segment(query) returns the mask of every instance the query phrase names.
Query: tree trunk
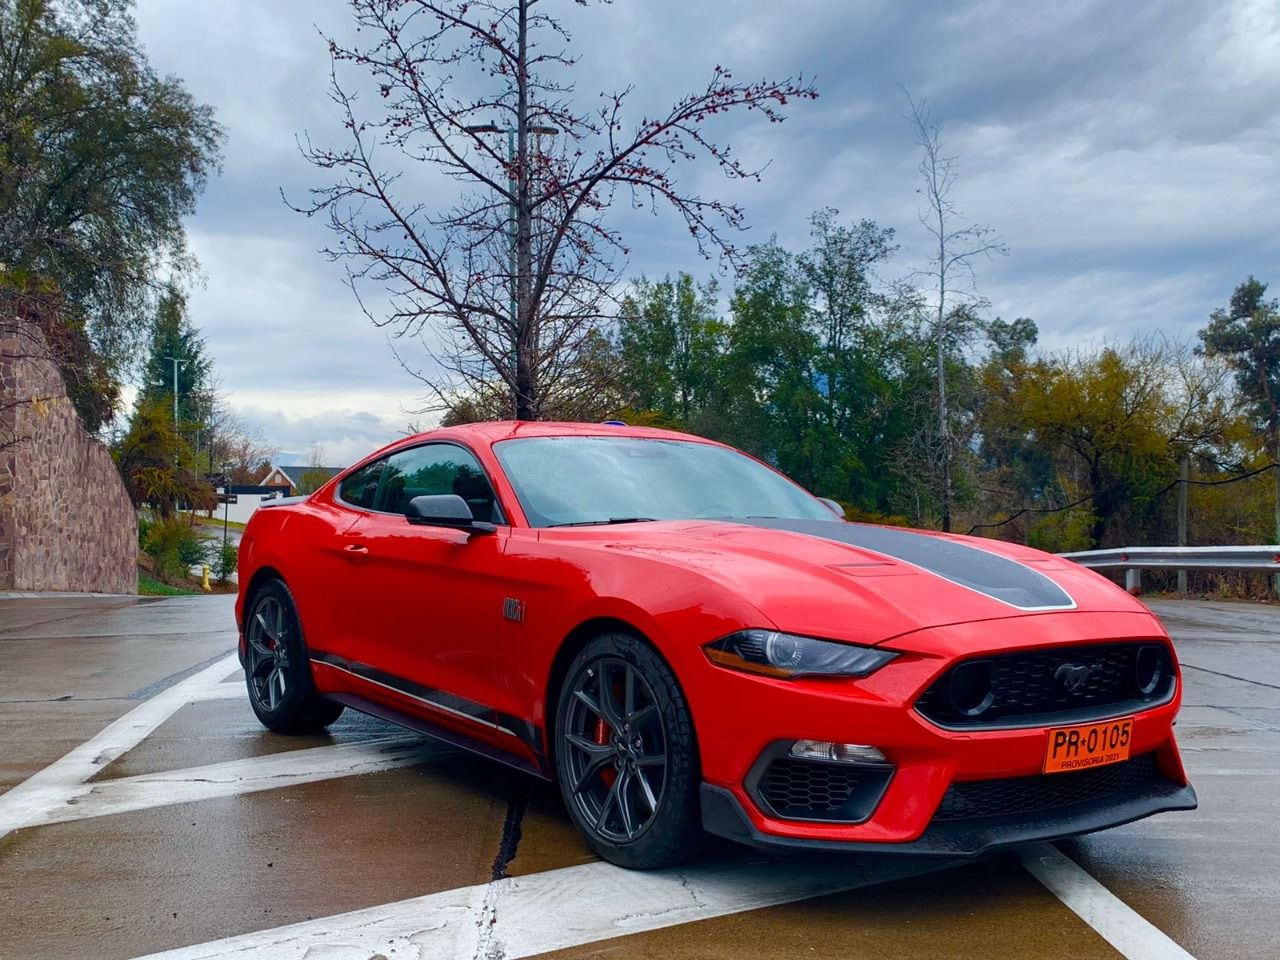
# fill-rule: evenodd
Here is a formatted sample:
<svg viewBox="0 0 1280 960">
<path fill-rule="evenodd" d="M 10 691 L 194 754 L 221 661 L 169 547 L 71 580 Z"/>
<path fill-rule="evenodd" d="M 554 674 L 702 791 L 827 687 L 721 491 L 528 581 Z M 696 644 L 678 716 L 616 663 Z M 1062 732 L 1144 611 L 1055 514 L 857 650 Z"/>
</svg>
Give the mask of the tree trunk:
<svg viewBox="0 0 1280 960">
<path fill-rule="evenodd" d="M 1090 488 L 1094 495 L 1092 500 L 1094 516 L 1090 534 L 1091 538 L 1091 544 L 1090 549 L 1100 549 L 1105 533 L 1108 518 L 1111 511 L 1109 492 L 1101 490 L 1101 481 L 1100 472 L 1096 464 L 1090 466 Z"/>
</svg>

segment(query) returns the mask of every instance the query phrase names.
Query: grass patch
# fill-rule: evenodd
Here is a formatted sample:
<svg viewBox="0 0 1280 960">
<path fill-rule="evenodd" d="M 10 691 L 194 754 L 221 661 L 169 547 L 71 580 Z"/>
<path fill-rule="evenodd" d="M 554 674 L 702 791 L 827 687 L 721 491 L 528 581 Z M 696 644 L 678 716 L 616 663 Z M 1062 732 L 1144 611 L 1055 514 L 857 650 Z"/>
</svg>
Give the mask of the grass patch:
<svg viewBox="0 0 1280 960">
<path fill-rule="evenodd" d="M 198 524 L 205 527 L 215 527 L 220 530 L 223 525 L 223 520 L 219 518 L 211 518 L 200 516 L 196 516 L 194 521 Z M 226 525 L 229 529 L 244 530 L 247 525 L 246 523 L 228 520 Z"/>
<path fill-rule="evenodd" d="M 138 574 L 138 594 L 146 596 L 175 596 L 194 595 L 203 591 L 185 587 L 175 586 L 165 583 L 140 570 Z"/>
</svg>

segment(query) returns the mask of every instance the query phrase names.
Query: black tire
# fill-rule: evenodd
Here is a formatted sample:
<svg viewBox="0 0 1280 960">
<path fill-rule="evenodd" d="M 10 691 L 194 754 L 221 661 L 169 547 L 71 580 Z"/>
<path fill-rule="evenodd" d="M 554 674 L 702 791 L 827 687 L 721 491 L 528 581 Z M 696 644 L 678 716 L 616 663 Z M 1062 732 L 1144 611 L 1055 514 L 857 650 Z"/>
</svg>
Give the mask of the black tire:
<svg viewBox="0 0 1280 960">
<path fill-rule="evenodd" d="M 254 593 L 244 624 L 246 640 L 245 675 L 250 704 L 261 723 L 273 731 L 284 734 L 320 733 L 343 713 L 343 706 L 324 698 L 315 691 L 308 655 L 295 602 L 287 586 L 281 580 L 270 580 Z"/>
<path fill-rule="evenodd" d="M 558 695 L 554 747 L 557 777 L 568 813 L 592 850 L 607 861 L 631 869 L 653 869 L 673 866 L 697 856 L 703 842 L 699 802 L 700 770 L 695 733 L 687 703 L 671 669 L 651 646 L 639 637 L 624 633 L 610 633 L 591 640 L 571 662 Z"/>
</svg>

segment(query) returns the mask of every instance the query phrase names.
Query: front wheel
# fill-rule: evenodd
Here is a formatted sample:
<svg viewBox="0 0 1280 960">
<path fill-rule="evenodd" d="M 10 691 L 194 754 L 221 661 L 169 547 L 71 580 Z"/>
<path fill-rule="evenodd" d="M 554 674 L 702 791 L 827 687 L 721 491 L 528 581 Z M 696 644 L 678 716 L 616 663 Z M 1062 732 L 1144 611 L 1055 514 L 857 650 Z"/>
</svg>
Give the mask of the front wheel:
<svg viewBox="0 0 1280 960">
<path fill-rule="evenodd" d="M 324 699 L 315 690 L 296 606 L 289 590 L 283 582 L 274 579 L 256 592 L 244 625 L 246 641 L 245 675 L 250 704 L 262 724 L 275 732 L 290 734 L 319 732 L 337 719 L 343 711 L 343 706 Z"/>
<path fill-rule="evenodd" d="M 637 637 L 626 634 L 606 634 L 591 641 L 572 662 L 560 691 L 556 720 L 555 758 L 560 789 L 570 816 L 593 850 L 605 860 L 632 869 L 650 869 L 675 865 L 696 856 L 703 840 L 698 803 L 699 770 L 696 741 L 690 713 L 673 673 L 654 649 Z"/>
</svg>

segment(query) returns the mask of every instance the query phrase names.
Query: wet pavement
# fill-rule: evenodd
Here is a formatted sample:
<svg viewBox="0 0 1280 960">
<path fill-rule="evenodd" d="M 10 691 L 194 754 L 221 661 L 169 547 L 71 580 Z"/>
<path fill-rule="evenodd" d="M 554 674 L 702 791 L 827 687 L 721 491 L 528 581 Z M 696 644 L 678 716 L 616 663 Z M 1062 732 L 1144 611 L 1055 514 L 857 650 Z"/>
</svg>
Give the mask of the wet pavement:
<svg viewBox="0 0 1280 960">
<path fill-rule="evenodd" d="M 659 874 L 629 874 L 594 861 L 572 830 L 551 787 L 348 710 L 326 736 L 289 738 L 262 730 L 248 706 L 235 662 L 231 597 L 169 598 L 0 598 L 0 921 L 0 958 L 130 958 L 171 950 L 176 957 L 401 958 L 534 956 L 631 958 L 826 957 L 1277 958 L 1280 948 L 1271 928 L 1280 892 L 1280 607 L 1192 601 L 1152 602 L 1174 636 L 1186 671 L 1179 739 L 1202 805 L 1196 812 L 1161 816 L 1092 836 L 961 865 L 929 864 L 897 857 L 823 858 L 777 857 L 717 843 L 691 867 Z"/>
</svg>

